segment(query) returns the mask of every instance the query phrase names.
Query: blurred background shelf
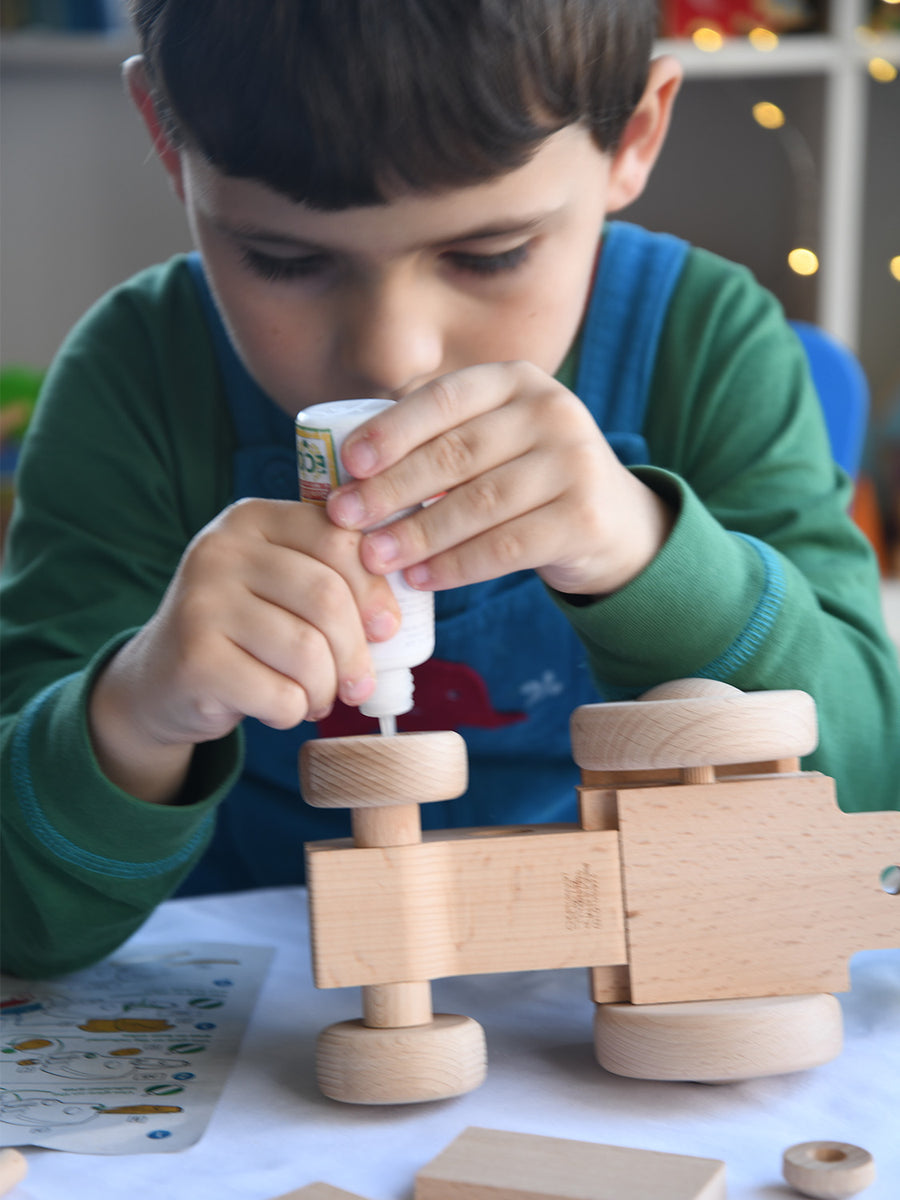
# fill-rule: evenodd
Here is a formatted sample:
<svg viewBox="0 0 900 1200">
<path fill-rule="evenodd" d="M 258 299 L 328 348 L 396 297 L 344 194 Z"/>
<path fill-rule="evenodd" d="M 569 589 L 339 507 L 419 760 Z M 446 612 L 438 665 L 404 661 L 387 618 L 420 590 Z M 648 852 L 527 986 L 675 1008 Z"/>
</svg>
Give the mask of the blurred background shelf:
<svg viewBox="0 0 900 1200">
<path fill-rule="evenodd" d="M 622 216 L 667 231 L 747 265 L 781 300 L 790 318 L 815 321 L 857 351 L 871 384 L 876 439 L 881 425 L 900 419 L 900 315 L 900 263 L 900 81 L 890 75 L 900 64 L 900 6 L 872 0 L 808 0 L 817 17 L 813 31 L 758 38 L 724 37 L 718 50 L 702 49 L 686 38 L 661 38 L 658 51 L 677 55 L 686 73 L 669 139 L 647 193 Z M 191 247 L 186 222 L 121 87 L 120 63 L 137 48 L 120 0 L 104 0 L 120 17 L 109 34 L 17 30 L 0 35 L 0 138 L 3 148 L 0 252 L 2 361 L 46 366 L 67 330 L 95 298 L 139 268 Z M 788 264 L 788 253 L 799 247 L 814 253 L 818 267 L 812 275 L 798 275 Z M 764 104 L 783 114 L 783 125 L 763 127 L 754 116 Z"/>
</svg>

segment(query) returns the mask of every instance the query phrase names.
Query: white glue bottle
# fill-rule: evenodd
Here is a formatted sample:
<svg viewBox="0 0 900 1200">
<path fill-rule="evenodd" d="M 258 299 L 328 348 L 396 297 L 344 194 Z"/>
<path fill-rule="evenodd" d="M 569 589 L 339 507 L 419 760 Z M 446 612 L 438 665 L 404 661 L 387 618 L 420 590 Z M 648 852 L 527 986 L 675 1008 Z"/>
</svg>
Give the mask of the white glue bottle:
<svg viewBox="0 0 900 1200">
<path fill-rule="evenodd" d="M 398 632 L 385 642 L 369 644 L 376 677 L 376 687 L 371 697 L 359 706 L 364 715 L 378 718 L 382 734 L 395 733 L 397 716 L 412 710 L 414 685 L 411 668 L 428 660 L 434 649 L 434 593 L 414 589 L 407 584 L 401 571 L 386 575 L 400 608 L 401 622 Z M 393 401 L 381 399 L 357 399 L 324 403 L 302 410 L 294 419 L 301 500 L 323 506 L 332 489 L 352 479 L 341 462 L 340 453 L 344 439 L 363 422 L 392 405 Z M 393 520 L 406 514 L 399 512 Z"/>
</svg>

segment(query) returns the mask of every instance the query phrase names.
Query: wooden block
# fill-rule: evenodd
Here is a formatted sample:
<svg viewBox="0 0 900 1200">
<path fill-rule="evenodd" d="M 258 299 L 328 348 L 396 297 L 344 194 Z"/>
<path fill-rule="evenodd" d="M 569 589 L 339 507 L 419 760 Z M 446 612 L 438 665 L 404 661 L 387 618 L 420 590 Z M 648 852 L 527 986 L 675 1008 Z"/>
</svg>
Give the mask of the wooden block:
<svg viewBox="0 0 900 1200">
<path fill-rule="evenodd" d="M 416 1175 L 415 1200 L 664 1200 L 725 1200 L 725 1164 L 718 1160 L 582 1142 L 574 1140 L 470 1127 Z"/>
<path fill-rule="evenodd" d="M 900 946 L 900 902 L 881 888 L 881 872 L 900 859 L 900 812 L 843 814 L 836 805 L 833 780 L 814 772 L 698 785 L 620 790 L 618 799 L 632 1000 L 637 1004 L 846 991 L 849 987 L 848 959 L 859 950 Z"/>
<path fill-rule="evenodd" d="M 613 966 L 602 966 L 591 968 L 590 979 L 591 999 L 598 1004 L 621 1003 L 631 1002 L 630 973 L 627 965 L 615 965 Z"/>
<path fill-rule="evenodd" d="M 682 783 L 681 769 L 677 767 L 663 767 L 640 770 L 585 770 L 581 772 L 584 790 L 618 788 L 633 786 L 675 784 Z M 715 765 L 716 778 L 794 772 L 800 772 L 800 760 L 796 757 Z"/>
<path fill-rule="evenodd" d="M 315 1182 L 275 1198 L 273 1200 L 366 1200 L 366 1198 L 337 1187 L 321 1182 Z"/>
<path fill-rule="evenodd" d="M 307 846 L 311 938 L 316 986 L 341 987 L 435 979 L 446 976 L 626 963 L 626 955 L 618 835 L 615 830 L 588 832 L 569 825 L 454 831 L 424 837 L 422 844 L 377 849 L 355 848 L 346 840 L 312 843 Z"/>
<path fill-rule="evenodd" d="M 580 827 L 586 830 L 603 830 L 618 829 L 618 821 L 616 797 L 618 791 L 613 787 L 577 786 L 576 791 L 578 802 Z"/>
<path fill-rule="evenodd" d="M 28 1166 L 25 1156 L 16 1148 L 9 1147 L 0 1150 L 0 1196 L 5 1195 L 15 1187 L 26 1175 Z"/>
</svg>

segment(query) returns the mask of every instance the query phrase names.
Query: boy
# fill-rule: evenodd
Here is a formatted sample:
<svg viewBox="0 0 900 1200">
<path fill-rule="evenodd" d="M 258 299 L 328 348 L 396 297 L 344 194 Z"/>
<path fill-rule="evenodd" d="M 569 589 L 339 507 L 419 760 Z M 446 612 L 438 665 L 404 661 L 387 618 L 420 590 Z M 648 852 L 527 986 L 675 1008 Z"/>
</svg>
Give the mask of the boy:
<svg viewBox="0 0 900 1200">
<path fill-rule="evenodd" d="M 144 56 L 125 65 L 128 87 L 188 218 L 200 256 L 150 269 L 99 303 L 70 338 L 52 369 L 23 461 L 7 566 L 7 721 L 4 732 L 7 969 L 36 976 L 71 969 L 111 952 L 168 894 L 300 882 L 302 841 L 343 832 L 346 816 L 303 808 L 295 783 L 296 749 L 306 737 L 351 730 L 353 710 L 373 689 L 367 645 L 395 632 L 398 612 L 383 575 L 396 569 L 437 596 L 438 650 L 417 677 L 416 728 L 459 725 L 469 744 L 473 785 L 462 801 L 427 808 L 434 824 L 573 818 L 567 717 L 579 702 L 634 696 L 665 679 L 702 674 L 748 689 L 807 689 L 818 702 L 822 745 L 806 764 L 833 774 L 846 809 L 898 804 L 900 677 L 880 620 L 874 559 L 846 516 L 850 482 L 834 467 L 802 352 L 775 304 L 743 270 L 670 239 L 603 222 L 641 193 L 664 138 L 680 75 L 673 60 L 649 62 L 655 6 L 647 0 L 278 0 L 135 0 Z M 358 482 L 337 490 L 325 510 L 296 503 L 291 416 L 310 403 L 379 395 L 399 402 L 347 440 L 344 461 Z M 372 534 L 362 530 L 441 492 L 438 502 Z"/>
</svg>

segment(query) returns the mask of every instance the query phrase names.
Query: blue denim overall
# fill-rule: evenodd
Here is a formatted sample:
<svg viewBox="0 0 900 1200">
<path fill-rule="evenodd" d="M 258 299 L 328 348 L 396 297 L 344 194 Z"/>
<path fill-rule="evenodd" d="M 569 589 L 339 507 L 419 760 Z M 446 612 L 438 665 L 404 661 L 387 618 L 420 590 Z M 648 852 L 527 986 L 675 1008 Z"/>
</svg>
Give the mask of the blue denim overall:
<svg viewBox="0 0 900 1200">
<path fill-rule="evenodd" d="M 397 723 L 400 730 L 457 728 L 468 744 L 471 785 L 458 800 L 422 806 L 425 828 L 575 820 L 576 769 L 571 760 L 568 724 L 573 707 L 603 699 L 590 675 L 583 647 L 535 574 L 528 570 L 483 583 L 436 594 L 436 649 L 432 660 L 415 670 L 417 706 Z M 621 461 L 633 466 L 648 462 L 647 445 L 641 433 L 659 336 L 689 248 L 679 239 L 615 221 L 608 225 L 583 329 L 576 389 Z M 274 731 L 249 718 L 243 722 L 246 752 L 243 776 L 220 807 L 215 838 L 180 892 L 186 894 L 301 883 L 303 879 L 303 841 L 349 835 L 348 813 L 304 806 L 296 781 L 299 746 L 310 737 L 378 730 L 355 711 L 340 705 L 318 728 L 308 723 L 288 732 Z M 188 259 L 215 345 L 237 437 L 233 468 L 233 497 L 298 498 L 293 421 L 252 380 L 231 346 L 208 287 L 198 255 Z"/>
</svg>

